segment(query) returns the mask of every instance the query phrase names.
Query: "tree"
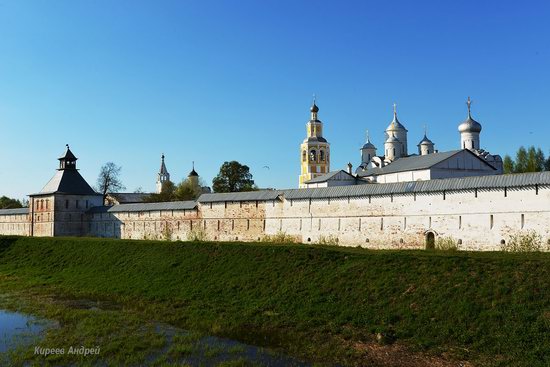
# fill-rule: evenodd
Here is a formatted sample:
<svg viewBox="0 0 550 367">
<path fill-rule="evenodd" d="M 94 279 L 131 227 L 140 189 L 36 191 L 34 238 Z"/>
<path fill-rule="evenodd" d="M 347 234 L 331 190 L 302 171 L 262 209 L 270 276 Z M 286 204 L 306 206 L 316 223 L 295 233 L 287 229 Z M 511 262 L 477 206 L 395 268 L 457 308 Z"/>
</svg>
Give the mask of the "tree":
<svg viewBox="0 0 550 367">
<path fill-rule="evenodd" d="M 161 193 L 155 193 L 151 194 L 144 198 L 144 202 L 160 202 L 179 201 L 196 200 L 200 196 L 201 192 L 201 184 L 194 181 L 188 179 L 184 179 L 181 183 L 176 186 L 171 181 L 167 181 L 163 183 Z"/>
<path fill-rule="evenodd" d="M 153 193 L 147 196 L 142 200 L 145 202 L 166 202 L 175 200 L 174 194 L 176 187 L 173 182 L 169 181 L 162 182 L 162 189 L 160 193 Z"/>
<path fill-rule="evenodd" d="M 125 187 L 122 183 L 120 179 L 120 174 L 122 167 L 118 166 L 112 162 L 108 162 L 102 166 L 97 180 L 97 185 L 96 190 L 103 195 L 104 202 L 108 193 L 115 193 L 125 189 Z"/>
<path fill-rule="evenodd" d="M 514 162 L 510 156 L 508 155 L 507 154 L 504 158 L 503 163 L 503 170 L 505 174 L 513 173 L 515 168 L 514 166 Z"/>
<path fill-rule="evenodd" d="M 517 150 L 516 157 L 514 164 L 515 169 L 514 172 L 517 173 L 527 172 L 528 158 L 528 154 L 526 149 L 522 146 Z"/>
<path fill-rule="evenodd" d="M 185 179 L 177 186 L 174 195 L 176 199 L 181 201 L 190 200 L 196 200 L 200 196 L 201 192 L 201 185 L 196 183 L 192 180 L 188 179 Z"/>
<path fill-rule="evenodd" d="M 7 196 L 4 196 L 0 197 L 0 209 L 10 209 L 21 208 L 23 207 L 23 203 L 19 200 L 6 197 Z"/>
<path fill-rule="evenodd" d="M 213 179 L 213 191 L 218 193 L 223 192 L 230 192 L 253 191 L 257 189 L 252 178 L 252 175 L 249 171 L 249 166 L 243 165 L 236 161 L 232 161 L 230 162 L 224 162 L 220 168 L 219 174 Z"/>
<path fill-rule="evenodd" d="M 540 148 L 536 149 L 534 146 L 528 147 L 527 156 L 527 163 L 526 172 L 539 172 L 544 170 L 544 154 Z"/>
<path fill-rule="evenodd" d="M 517 150 L 515 162 L 510 156 L 506 155 L 503 162 L 504 173 L 515 173 L 534 172 L 538 172 L 546 170 L 550 170 L 550 157 L 546 159 L 542 149 L 531 146 L 526 149 L 526 148 L 522 146 Z"/>
</svg>

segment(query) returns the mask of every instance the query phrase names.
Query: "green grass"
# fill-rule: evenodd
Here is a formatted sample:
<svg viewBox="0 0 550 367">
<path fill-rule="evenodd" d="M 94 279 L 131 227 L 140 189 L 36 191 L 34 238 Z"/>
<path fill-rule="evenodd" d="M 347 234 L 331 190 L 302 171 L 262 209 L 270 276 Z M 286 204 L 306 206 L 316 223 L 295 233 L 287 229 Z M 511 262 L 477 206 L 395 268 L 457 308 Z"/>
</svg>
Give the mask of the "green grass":
<svg viewBox="0 0 550 367">
<path fill-rule="evenodd" d="M 129 331 L 147 318 L 190 330 L 232 338 L 251 344 L 279 348 L 291 355 L 351 365 L 361 364 L 365 357 L 353 346 L 358 342 L 374 342 L 376 333 L 388 335 L 413 352 L 433 354 L 489 366 L 550 366 L 550 253 L 525 254 L 409 251 L 372 251 L 348 248 L 297 245 L 167 242 L 94 239 L 0 237 L 0 294 L 36 295 L 107 301 L 122 305 L 127 315 L 123 318 L 101 313 L 104 325 L 126 323 Z M 97 326 L 83 325 L 63 337 L 85 339 L 94 345 L 108 334 L 108 327 L 98 330 Z M 79 310 L 57 309 L 57 319 L 71 318 L 79 321 Z M 129 340 L 129 344 L 139 353 L 141 340 Z M 126 344 L 113 344 L 113 354 L 117 348 L 127 348 Z M 187 353 L 183 344 L 180 350 L 172 349 L 171 353 Z M 153 339 L 152 343 L 161 347 L 162 341 Z"/>
</svg>

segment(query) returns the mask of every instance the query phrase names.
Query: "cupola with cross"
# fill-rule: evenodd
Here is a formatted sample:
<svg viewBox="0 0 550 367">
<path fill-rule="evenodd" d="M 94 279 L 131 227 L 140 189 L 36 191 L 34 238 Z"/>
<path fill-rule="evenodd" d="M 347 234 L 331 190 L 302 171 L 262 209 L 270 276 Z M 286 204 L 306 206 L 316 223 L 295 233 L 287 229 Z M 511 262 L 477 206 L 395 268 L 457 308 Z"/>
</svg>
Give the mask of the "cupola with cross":
<svg viewBox="0 0 550 367">
<path fill-rule="evenodd" d="M 386 158 L 392 160 L 408 156 L 407 138 L 407 134 L 408 130 L 404 127 L 398 119 L 397 114 L 396 105 L 394 102 L 393 107 L 393 119 L 388 126 L 385 131 L 385 150 Z"/>
<path fill-rule="evenodd" d="M 480 150 L 480 133 L 482 129 L 481 124 L 473 119 L 471 115 L 471 106 L 472 102 L 469 96 L 466 103 L 468 110 L 468 115 L 467 119 L 460 124 L 458 128 L 461 138 L 461 148 L 464 149 L 476 150 Z"/>
</svg>

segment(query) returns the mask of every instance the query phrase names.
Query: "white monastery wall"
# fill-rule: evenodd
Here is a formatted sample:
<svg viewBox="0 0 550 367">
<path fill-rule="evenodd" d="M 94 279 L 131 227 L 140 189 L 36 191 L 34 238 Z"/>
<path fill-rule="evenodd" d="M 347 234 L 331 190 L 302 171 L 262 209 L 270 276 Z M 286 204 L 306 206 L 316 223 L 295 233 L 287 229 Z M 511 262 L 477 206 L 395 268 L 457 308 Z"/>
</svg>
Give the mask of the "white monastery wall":
<svg viewBox="0 0 550 367">
<path fill-rule="evenodd" d="M 23 209 L 5 209 L 0 211 L 0 234 L 6 235 L 29 236 L 31 228 L 29 219 L 29 215 L 27 211 Z"/>
<path fill-rule="evenodd" d="M 303 243 L 314 242 L 329 238 L 341 245 L 358 246 L 373 248 L 425 248 L 426 232 L 433 232 L 436 238 L 450 237 L 457 241 L 461 250 L 500 250 L 501 240 L 508 241 L 512 235 L 530 230 L 534 230 L 540 234 L 545 242 L 550 240 L 550 188 L 528 188 L 520 190 L 499 189 L 426 194 L 400 194 L 354 198 L 298 200 L 285 200 L 279 204 L 283 211 L 266 211 L 267 224 L 266 234 L 274 234 L 281 231 L 290 235 L 301 236 Z"/>
<path fill-rule="evenodd" d="M 508 242 L 512 235 L 534 231 L 541 235 L 545 244 L 550 242 L 550 185 L 509 188 L 483 188 L 433 192 L 422 192 L 420 188 L 413 192 L 348 197 L 344 194 L 329 198 L 318 195 L 319 191 L 333 189 L 308 189 L 310 198 L 296 198 L 303 190 L 274 191 L 270 199 L 241 201 L 245 193 L 234 193 L 231 199 L 216 199 L 218 194 L 207 194 L 198 203 L 188 202 L 192 209 L 174 210 L 143 210 L 159 204 L 132 204 L 95 208 L 84 215 L 75 207 L 66 208 L 66 201 L 55 199 L 55 208 L 61 207 L 55 215 L 56 226 L 65 224 L 65 233 L 73 234 L 77 227 L 83 231 L 79 235 L 133 239 L 153 239 L 186 240 L 193 236 L 216 241 L 257 241 L 269 236 L 284 234 L 304 243 L 331 243 L 346 246 L 358 246 L 376 249 L 403 249 L 426 248 L 427 233 L 433 233 L 436 239 L 451 237 L 461 250 L 499 250 L 503 241 Z M 24 214 L 22 209 L 0 211 L 0 233 L 8 235 L 30 235 L 30 214 Z M 362 189 L 341 187 L 329 192 L 345 192 L 357 194 Z M 35 227 L 35 235 L 48 235 L 46 230 L 38 232 Z M 52 225 L 38 221 L 35 225 Z M 141 210 L 132 210 L 141 205 Z M 48 215 L 39 211 L 41 216 Z"/>
</svg>

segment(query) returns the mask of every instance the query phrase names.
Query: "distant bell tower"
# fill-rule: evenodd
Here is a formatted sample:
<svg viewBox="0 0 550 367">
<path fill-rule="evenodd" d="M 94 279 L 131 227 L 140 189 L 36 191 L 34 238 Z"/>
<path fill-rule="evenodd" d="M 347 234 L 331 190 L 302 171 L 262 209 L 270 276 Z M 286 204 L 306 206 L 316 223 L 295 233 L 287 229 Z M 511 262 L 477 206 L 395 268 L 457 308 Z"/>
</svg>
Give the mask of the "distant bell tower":
<svg viewBox="0 0 550 367">
<path fill-rule="evenodd" d="M 305 182 L 330 171 L 330 145 L 323 136 L 323 124 L 318 118 L 318 113 L 319 109 L 314 98 L 313 103 L 310 109 L 311 114 L 310 119 L 306 124 L 306 137 L 300 147 L 300 151 L 301 173 L 299 177 L 299 188 L 305 187 Z"/>
<path fill-rule="evenodd" d="M 170 181 L 170 175 L 168 171 L 167 170 L 165 163 L 165 158 L 164 154 L 162 154 L 161 159 L 161 164 L 160 169 L 157 175 L 157 181 L 156 183 L 157 193 L 161 193 L 162 191 L 162 187 L 164 183 Z"/>
</svg>

